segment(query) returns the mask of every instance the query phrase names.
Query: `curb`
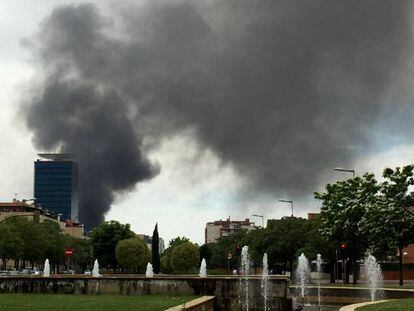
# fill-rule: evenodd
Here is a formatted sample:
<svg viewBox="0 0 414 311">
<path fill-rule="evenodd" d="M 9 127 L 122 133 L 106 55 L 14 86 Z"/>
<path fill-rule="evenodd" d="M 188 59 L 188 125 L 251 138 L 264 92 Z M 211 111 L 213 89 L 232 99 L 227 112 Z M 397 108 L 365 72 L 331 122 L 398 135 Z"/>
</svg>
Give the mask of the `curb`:
<svg viewBox="0 0 414 311">
<path fill-rule="evenodd" d="M 378 301 L 366 302 L 358 303 L 350 305 L 345 306 L 340 308 L 339 311 L 354 311 L 356 308 L 365 306 L 375 304 L 386 302 L 392 300 L 380 300 Z"/>
<path fill-rule="evenodd" d="M 215 296 L 202 296 L 202 297 L 194 299 L 190 301 L 183 304 L 178 305 L 165 310 L 166 311 L 179 311 L 192 310 L 196 311 L 200 310 L 201 311 L 213 311 L 214 309 L 214 302 Z"/>
</svg>

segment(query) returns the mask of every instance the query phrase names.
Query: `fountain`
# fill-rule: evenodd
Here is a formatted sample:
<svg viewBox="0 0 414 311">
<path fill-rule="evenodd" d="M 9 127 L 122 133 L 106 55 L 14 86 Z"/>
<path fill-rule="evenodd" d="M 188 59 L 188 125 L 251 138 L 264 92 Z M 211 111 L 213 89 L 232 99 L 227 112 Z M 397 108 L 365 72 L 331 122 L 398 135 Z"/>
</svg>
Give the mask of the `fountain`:
<svg viewBox="0 0 414 311">
<path fill-rule="evenodd" d="M 263 265 L 262 278 L 261 287 L 262 291 L 262 295 L 264 299 L 264 310 L 266 311 L 267 309 L 269 289 L 269 283 L 268 264 L 268 260 L 267 255 L 268 254 L 264 253 L 263 258 Z"/>
<path fill-rule="evenodd" d="M 200 277 L 207 277 L 206 264 L 206 260 L 203 258 L 201 262 L 201 264 L 199 274 Z"/>
<path fill-rule="evenodd" d="M 364 268 L 365 278 L 367 283 L 370 288 L 371 301 L 375 301 L 375 296 L 379 286 L 382 280 L 382 274 L 380 265 L 376 262 L 376 258 L 370 254 L 368 254 L 364 261 Z"/>
<path fill-rule="evenodd" d="M 95 277 L 99 277 L 102 275 L 99 272 L 99 264 L 97 258 L 94 262 L 94 264 L 92 272 L 92 276 Z"/>
<path fill-rule="evenodd" d="M 50 277 L 50 266 L 49 261 L 50 260 L 46 259 L 44 264 L 43 277 Z"/>
<path fill-rule="evenodd" d="M 248 252 L 248 246 L 243 246 L 241 256 L 241 263 L 242 273 L 244 277 L 243 288 L 244 286 L 242 293 L 244 296 L 244 302 L 245 310 L 249 310 L 249 282 L 248 278 L 250 271 L 250 256 Z"/>
<path fill-rule="evenodd" d="M 310 269 L 308 260 L 304 254 L 302 253 L 298 258 L 298 264 L 296 270 L 295 277 L 298 284 L 299 282 L 300 290 L 300 295 L 303 299 L 304 298 L 306 294 L 306 289 L 309 282 Z"/>
<path fill-rule="evenodd" d="M 317 283 L 318 289 L 318 306 L 320 310 L 321 298 L 321 290 L 320 286 L 321 272 L 322 259 L 321 254 L 317 254 L 317 258 L 316 262 L 317 266 L 318 279 Z"/>
<path fill-rule="evenodd" d="M 154 277 L 153 268 L 152 264 L 148 262 L 146 270 L 146 276 L 147 278 Z"/>
</svg>

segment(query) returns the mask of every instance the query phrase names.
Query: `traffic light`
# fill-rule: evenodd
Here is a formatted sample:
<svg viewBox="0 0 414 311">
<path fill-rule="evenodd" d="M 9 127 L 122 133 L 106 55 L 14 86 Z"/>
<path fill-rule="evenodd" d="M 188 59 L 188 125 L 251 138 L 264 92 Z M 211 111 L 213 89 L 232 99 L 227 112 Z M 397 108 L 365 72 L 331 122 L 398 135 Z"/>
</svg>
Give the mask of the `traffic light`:
<svg viewBox="0 0 414 311">
<path fill-rule="evenodd" d="M 349 247 L 348 243 L 345 242 L 341 242 L 340 247 L 341 251 L 341 255 L 342 257 L 346 257 L 348 254 Z"/>
<path fill-rule="evenodd" d="M 239 257 L 241 254 L 242 248 L 241 247 L 238 243 L 236 246 L 236 253 Z"/>
</svg>

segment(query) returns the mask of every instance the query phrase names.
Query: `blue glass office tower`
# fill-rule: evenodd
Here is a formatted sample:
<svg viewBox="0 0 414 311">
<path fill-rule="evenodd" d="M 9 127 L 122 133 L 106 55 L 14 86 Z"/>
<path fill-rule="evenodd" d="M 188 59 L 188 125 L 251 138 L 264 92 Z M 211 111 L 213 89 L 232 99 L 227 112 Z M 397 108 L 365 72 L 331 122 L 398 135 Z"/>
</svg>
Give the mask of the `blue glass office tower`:
<svg viewBox="0 0 414 311">
<path fill-rule="evenodd" d="M 73 161 L 73 156 L 66 154 L 38 154 L 42 159 L 37 160 L 34 164 L 34 196 L 37 206 L 61 215 L 61 219 L 71 219 L 78 222 L 78 207 L 79 203 L 78 194 L 78 164 Z"/>
</svg>

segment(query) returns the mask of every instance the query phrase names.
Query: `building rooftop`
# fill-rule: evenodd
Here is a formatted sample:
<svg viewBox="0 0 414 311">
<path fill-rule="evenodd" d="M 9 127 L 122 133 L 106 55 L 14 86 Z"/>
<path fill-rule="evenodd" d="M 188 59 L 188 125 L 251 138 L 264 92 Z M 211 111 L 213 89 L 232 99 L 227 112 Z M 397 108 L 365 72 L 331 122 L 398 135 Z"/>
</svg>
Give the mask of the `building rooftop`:
<svg viewBox="0 0 414 311">
<path fill-rule="evenodd" d="M 59 215 L 50 211 L 43 209 L 27 202 L 33 200 L 23 200 L 21 201 L 13 198 L 13 202 L 0 202 L 0 213 L 22 213 L 33 212 L 38 211 L 40 215 L 43 215 L 49 218 L 57 220 L 65 223 L 67 227 L 83 227 L 84 225 L 80 223 L 76 222 L 72 220 L 64 220 L 66 221 L 60 220 Z"/>
<path fill-rule="evenodd" d="M 221 220 L 211 222 L 207 222 L 207 225 L 216 225 L 216 226 L 233 224 L 244 225 L 254 225 L 254 222 L 251 222 L 249 218 L 247 218 L 244 220 L 230 220 L 230 218 L 224 220 L 219 219 Z"/>
<path fill-rule="evenodd" d="M 77 156 L 73 154 L 59 153 L 39 153 L 38 155 L 41 159 L 55 161 L 74 161 L 76 157 Z"/>
</svg>

